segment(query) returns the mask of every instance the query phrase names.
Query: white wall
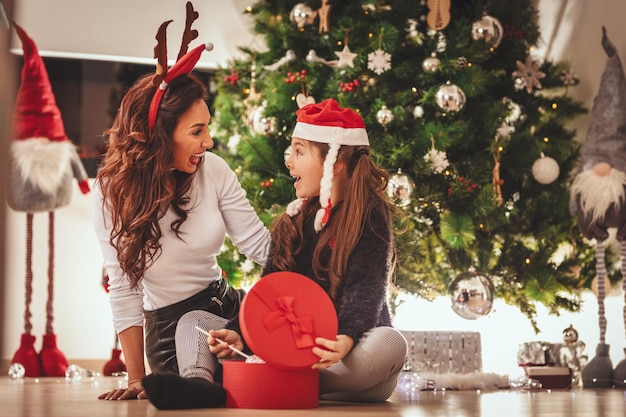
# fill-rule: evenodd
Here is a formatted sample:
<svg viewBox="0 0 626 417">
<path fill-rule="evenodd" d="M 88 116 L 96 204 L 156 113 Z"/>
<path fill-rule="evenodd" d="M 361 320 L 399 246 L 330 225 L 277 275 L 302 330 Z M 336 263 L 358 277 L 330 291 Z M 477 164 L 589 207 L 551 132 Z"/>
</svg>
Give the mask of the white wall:
<svg viewBox="0 0 626 417">
<path fill-rule="evenodd" d="M 157 29 L 164 21 L 172 19 L 167 32 L 168 58 L 174 60 L 179 49 L 186 16 L 185 9 L 186 0 L 38 0 L 16 0 L 14 20 L 27 31 L 36 42 L 42 56 L 154 64 L 153 51 Z M 201 43 L 212 42 L 216 48 L 210 53 L 204 53 L 196 67 L 213 69 L 226 65 L 226 61 L 240 54 L 239 45 L 263 50 L 262 38 L 254 36 L 248 29 L 251 22 L 250 15 L 242 13 L 254 0 L 203 0 L 193 2 L 195 10 L 200 13 L 192 28 L 198 30 L 199 36 L 189 46 L 194 47 Z M 17 52 L 21 53 L 20 41 L 14 35 L 12 44 Z"/>
<path fill-rule="evenodd" d="M 107 296 L 101 285 L 102 263 L 100 252 L 91 225 L 91 195 L 83 196 L 76 186 L 70 205 L 56 211 L 56 266 L 55 317 L 54 326 L 60 348 L 69 359 L 108 359 L 114 340 L 114 336 Z M 549 315 L 539 307 L 539 325 L 544 333 L 535 336 L 527 320 L 515 309 L 496 301 L 494 312 L 480 320 L 470 321 L 460 318 L 450 309 L 448 300 L 443 298 L 432 303 L 421 301 L 407 303 L 400 308 L 396 323 L 401 328 L 409 330 L 476 330 L 481 332 L 483 351 L 483 366 L 485 371 L 512 374 L 516 372 L 516 354 L 519 343 L 532 340 L 560 342 L 562 330 L 571 324 L 579 330 L 581 339 L 587 343 L 588 355 L 593 356 L 598 339 L 596 298 L 587 292 L 583 311 L 578 314 L 564 314 L 559 317 Z M 554 9 L 563 10 L 563 18 L 556 34 L 545 39 L 552 47 L 544 49 L 559 59 L 568 59 L 581 79 L 581 85 L 570 89 L 570 94 L 586 103 L 589 109 L 598 88 L 606 57 L 600 45 L 601 26 L 605 25 L 623 60 L 626 59 L 626 30 L 622 21 L 626 11 L 626 3 L 622 0 L 542 0 L 552 8 L 541 8 L 551 11 L 541 15 L 542 25 L 554 24 L 550 17 L 559 15 Z M 18 346 L 20 335 L 23 331 L 25 252 L 25 214 L 8 209 L 6 224 L 7 239 L 4 326 L 1 349 L 3 359 L 10 359 Z M 47 276 L 47 214 L 35 214 L 34 247 L 34 291 L 31 309 L 38 349 L 44 332 Z M 611 355 L 614 365 L 624 357 L 623 349 L 626 345 L 622 317 L 623 295 L 609 297 L 606 301 L 608 324 L 607 341 L 611 346 Z M 575 121 L 580 135 L 584 138 L 588 118 L 584 116 Z"/>
</svg>

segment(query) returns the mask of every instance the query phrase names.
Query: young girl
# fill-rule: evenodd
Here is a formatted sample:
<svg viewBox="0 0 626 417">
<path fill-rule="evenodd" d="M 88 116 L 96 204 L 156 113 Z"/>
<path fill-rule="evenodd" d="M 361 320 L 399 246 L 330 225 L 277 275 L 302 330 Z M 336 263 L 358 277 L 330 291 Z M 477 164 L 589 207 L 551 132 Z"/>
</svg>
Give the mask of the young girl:
<svg viewBox="0 0 626 417">
<path fill-rule="evenodd" d="M 393 267 L 394 253 L 391 223 L 391 207 L 384 193 L 389 175 L 376 166 L 369 157 L 369 141 L 362 118 L 353 110 L 340 107 L 335 100 L 329 99 L 317 104 L 310 104 L 297 111 L 297 123 L 292 136 L 291 153 L 285 164 L 294 180 L 297 200 L 289 205 L 285 214 L 278 218 L 273 227 L 270 253 L 263 274 L 279 271 L 293 271 L 308 276 L 324 288 L 334 302 L 338 316 L 338 334 L 334 340 L 317 338 L 313 351 L 321 360 L 312 367 L 320 369 L 320 399 L 362 402 L 379 402 L 387 400 L 394 390 L 406 356 L 407 344 L 400 332 L 392 328 L 387 301 L 387 289 Z M 234 357 L 227 345 L 232 344 L 241 349 L 245 348 L 238 331 L 224 329 L 211 331 L 208 340 L 212 352 L 219 358 Z"/>
</svg>

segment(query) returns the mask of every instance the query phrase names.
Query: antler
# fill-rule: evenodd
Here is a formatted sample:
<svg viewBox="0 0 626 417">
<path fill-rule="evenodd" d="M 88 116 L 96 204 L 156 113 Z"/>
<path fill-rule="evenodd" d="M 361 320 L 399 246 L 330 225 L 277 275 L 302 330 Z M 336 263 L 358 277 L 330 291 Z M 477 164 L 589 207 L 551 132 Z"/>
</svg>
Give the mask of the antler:
<svg viewBox="0 0 626 417">
<path fill-rule="evenodd" d="M 157 60 L 155 75 L 153 78 L 153 85 L 158 86 L 161 82 L 163 78 L 166 74 L 168 70 L 167 45 L 166 42 L 166 31 L 167 27 L 173 20 L 168 20 L 170 21 L 163 22 L 159 28 L 155 37 L 157 44 L 154 48 L 154 56 Z"/>
<path fill-rule="evenodd" d="M 177 57 L 177 61 L 181 59 L 187 52 L 189 43 L 198 37 L 198 30 L 191 30 L 191 27 L 194 21 L 198 18 L 199 14 L 198 12 L 194 10 L 192 3 L 188 1 L 186 4 L 186 19 L 185 28 L 183 34 L 180 50 Z"/>
</svg>

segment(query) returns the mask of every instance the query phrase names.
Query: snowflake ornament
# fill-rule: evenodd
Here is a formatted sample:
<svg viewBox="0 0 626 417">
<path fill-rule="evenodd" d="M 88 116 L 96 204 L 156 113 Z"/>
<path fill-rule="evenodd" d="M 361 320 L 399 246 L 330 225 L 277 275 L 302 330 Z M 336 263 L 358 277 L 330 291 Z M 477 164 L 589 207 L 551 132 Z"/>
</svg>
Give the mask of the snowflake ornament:
<svg viewBox="0 0 626 417">
<path fill-rule="evenodd" d="M 447 159 L 447 154 L 444 152 L 433 148 L 424 156 L 424 160 L 429 163 L 433 171 L 438 174 L 442 173 L 449 165 L 449 161 Z"/>
<path fill-rule="evenodd" d="M 515 132 L 515 127 L 510 125 L 504 121 L 503 121 L 501 125 L 496 131 L 496 138 L 509 139 L 511 135 L 511 134 Z"/>
<path fill-rule="evenodd" d="M 391 54 L 388 53 L 381 49 L 377 49 L 377 50 L 368 54 L 368 68 L 374 72 L 379 75 L 390 69 L 391 69 Z"/>
<path fill-rule="evenodd" d="M 546 76 L 545 72 L 540 71 L 540 67 L 538 62 L 532 60 L 530 56 L 528 56 L 525 63 L 516 60 L 518 70 L 513 72 L 512 76 L 516 78 L 516 85 L 526 89 L 526 91 L 530 94 L 534 88 L 541 89 L 542 86 L 539 80 Z"/>
<path fill-rule="evenodd" d="M 569 69 L 563 71 L 560 77 L 561 80 L 565 86 L 573 86 L 578 84 L 579 83 L 579 79 L 577 75 L 573 70 Z"/>
</svg>

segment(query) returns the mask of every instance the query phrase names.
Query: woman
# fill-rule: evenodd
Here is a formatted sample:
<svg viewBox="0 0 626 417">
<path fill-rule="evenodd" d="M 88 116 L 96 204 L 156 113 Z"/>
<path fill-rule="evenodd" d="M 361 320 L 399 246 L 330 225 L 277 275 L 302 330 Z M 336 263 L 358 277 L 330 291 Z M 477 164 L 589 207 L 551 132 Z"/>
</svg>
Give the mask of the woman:
<svg viewBox="0 0 626 417">
<path fill-rule="evenodd" d="M 208 129 L 211 117 L 206 101 L 206 88 L 200 80 L 190 73 L 202 50 L 196 48 L 193 64 L 184 58 L 185 68 L 173 66 L 159 88 L 155 86 L 152 75 L 144 76 L 133 85 L 123 99 L 113 125 L 109 130 L 109 144 L 97 177 L 95 190 L 94 227 L 101 245 L 105 266 L 109 276 L 110 296 L 114 325 L 120 340 L 128 371 L 128 387 L 104 393 L 98 398 L 109 400 L 147 397 L 141 381 L 146 374 L 144 363 L 144 319 L 145 323 L 145 354 L 152 372 L 187 375 L 185 369 L 179 369 L 174 338 L 178 318 L 190 310 L 210 311 L 221 317 L 230 318 L 238 313 L 241 293 L 228 285 L 216 260 L 227 235 L 244 255 L 261 264 L 265 262 L 269 240 L 269 233 L 248 202 L 235 174 L 220 157 L 205 151 L 214 145 Z M 216 391 L 216 397 L 225 397 L 222 387 L 213 383 L 213 373 L 202 373 Z"/>
</svg>

